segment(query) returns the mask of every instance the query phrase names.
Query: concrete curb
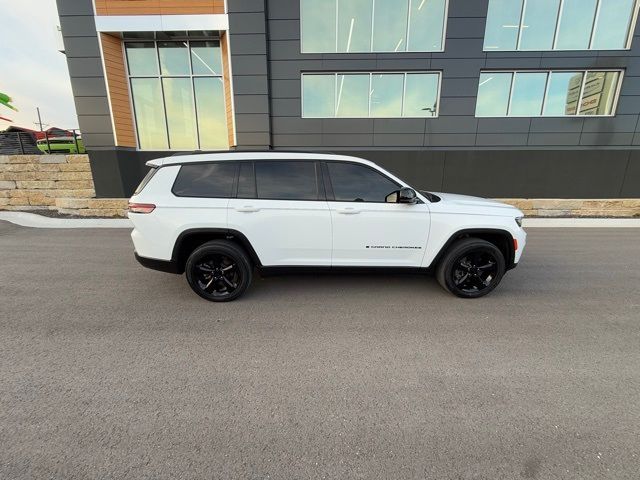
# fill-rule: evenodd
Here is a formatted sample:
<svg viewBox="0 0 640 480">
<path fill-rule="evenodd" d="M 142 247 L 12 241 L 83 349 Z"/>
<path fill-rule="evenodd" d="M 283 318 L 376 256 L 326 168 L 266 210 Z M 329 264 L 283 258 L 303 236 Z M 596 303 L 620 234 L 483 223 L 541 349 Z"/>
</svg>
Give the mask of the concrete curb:
<svg viewBox="0 0 640 480">
<path fill-rule="evenodd" d="M 0 220 L 4 220 L 21 226 L 37 228 L 125 228 L 132 229 L 133 225 L 129 219 L 72 219 L 48 217 L 31 213 L 14 211 L 0 211 Z"/>
<path fill-rule="evenodd" d="M 39 228 L 134 228 L 129 219 L 75 219 L 55 218 L 24 212 L 0 211 L 0 220 L 4 220 L 21 226 Z M 598 218 L 524 218 L 524 228 L 640 228 L 640 219 Z"/>
</svg>

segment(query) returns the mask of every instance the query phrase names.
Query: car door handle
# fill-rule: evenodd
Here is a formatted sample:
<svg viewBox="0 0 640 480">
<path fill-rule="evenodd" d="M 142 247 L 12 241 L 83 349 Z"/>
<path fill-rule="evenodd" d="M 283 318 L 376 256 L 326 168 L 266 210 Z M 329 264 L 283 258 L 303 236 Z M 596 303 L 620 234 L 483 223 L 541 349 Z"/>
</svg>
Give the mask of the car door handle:
<svg viewBox="0 0 640 480">
<path fill-rule="evenodd" d="M 244 212 L 249 213 L 256 212 L 260 211 L 260 209 L 252 206 L 245 206 L 241 207 L 236 207 L 235 210 L 239 212 Z"/>
<path fill-rule="evenodd" d="M 340 208 L 336 209 L 336 212 L 342 214 L 348 215 L 359 214 L 360 212 L 361 211 L 352 207 L 348 207 L 346 208 Z"/>
</svg>

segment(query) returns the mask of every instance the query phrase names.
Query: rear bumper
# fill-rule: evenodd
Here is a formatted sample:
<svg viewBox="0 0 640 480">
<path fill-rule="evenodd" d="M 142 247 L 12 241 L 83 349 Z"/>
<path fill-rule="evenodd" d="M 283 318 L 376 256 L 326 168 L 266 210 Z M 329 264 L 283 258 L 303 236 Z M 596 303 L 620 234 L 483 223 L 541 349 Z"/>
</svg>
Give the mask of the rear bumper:
<svg viewBox="0 0 640 480">
<path fill-rule="evenodd" d="M 172 261 L 161 260 L 143 257 L 139 256 L 135 251 L 134 255 L 137 261 L 143 266 L 147 268 L 167 273 L 171 273 L 176 274 L 180 273 L 178 268 L 176 262 Z"/>
</svg>

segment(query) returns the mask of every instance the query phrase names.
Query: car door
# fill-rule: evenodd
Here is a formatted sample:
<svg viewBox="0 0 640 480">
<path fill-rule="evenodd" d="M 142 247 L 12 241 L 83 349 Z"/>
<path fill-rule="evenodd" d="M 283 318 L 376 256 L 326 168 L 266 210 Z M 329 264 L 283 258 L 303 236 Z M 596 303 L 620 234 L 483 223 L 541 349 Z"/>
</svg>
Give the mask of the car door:
<svg viewBox="0 0 640 480">
<path fill-rule="evenodd" d="M 328 203 L 331 214 L 333 232 L 332 266 L 397 266 L 416 267 L 420 266 L 425 252 L 429 231 L 430 217 L 428 206 L 420 200 L 417 204 L 386 203 L 386 197 L 401 187 L 398 183 L 372 167 L 363 164 L 337 161 L 328 161 L 324 163 L 323 172 L 329 181 L 326 185 Z"/>
<path fill-rule="evenodd" d="M 228 210 L 228 222 L 229 228 L 240 232 L 246 236 L 264 266 L 329 266 L 331 262 L 331 218 L 319 174 L 320 164 L 312 160 L 257 160 L 252 162 L 241 162 L 239 172 L 236 197 L 230 200 Z"/>
</svg>

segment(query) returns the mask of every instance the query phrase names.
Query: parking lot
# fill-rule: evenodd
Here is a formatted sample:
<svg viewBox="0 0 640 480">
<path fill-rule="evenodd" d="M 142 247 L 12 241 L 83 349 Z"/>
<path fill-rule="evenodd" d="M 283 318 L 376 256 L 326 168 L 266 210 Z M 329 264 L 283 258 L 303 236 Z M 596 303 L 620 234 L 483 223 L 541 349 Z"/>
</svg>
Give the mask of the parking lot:
<svg viewBox="0 0 640 480">
<path fill-rule="evenodd" d="M 292 479 L 296 478 L 554 479 L 637 479 L 640 471 L 640 229 L 531 229 L 523 261 L 489 297 L 463 301 L 445 293 L 432 278 L 412 275 L 305 275 L 259 278 L 239 302 L 211 304 L 193 294 L 182 277 L 145 270 L 134 261 L 128 230 L 35 230 L 0 221 L 0 479 L 53 478 L 209 478 Z"/>
</svg>

